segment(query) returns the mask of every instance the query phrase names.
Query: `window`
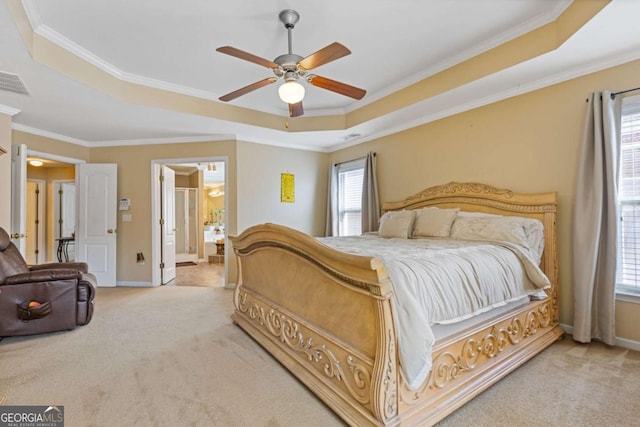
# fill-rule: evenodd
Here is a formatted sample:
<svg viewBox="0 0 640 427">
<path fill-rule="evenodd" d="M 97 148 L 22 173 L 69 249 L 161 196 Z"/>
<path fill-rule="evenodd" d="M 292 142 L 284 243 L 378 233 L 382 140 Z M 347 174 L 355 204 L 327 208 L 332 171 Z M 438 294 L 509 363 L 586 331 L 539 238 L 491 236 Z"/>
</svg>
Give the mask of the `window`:
<svg viewBox="0 0 640 427">
<path fill-rule="evenodd" d="M 621 129 L 621 138 L 619 195 L 620 229 L 619 251 L 616 286 L 618 292 L 640 294 L 640 96 L 626 98 L 623 102 Z"/>
<path fill-rule="evenodd" d="M 338 211 L 338 236 L 359 235 L 362 233 L 361 219 L 362 217 L 362 192 L 364 173 L 364 159 L 357 160 L 338 164 L 337 169 Z"/>
</svg>

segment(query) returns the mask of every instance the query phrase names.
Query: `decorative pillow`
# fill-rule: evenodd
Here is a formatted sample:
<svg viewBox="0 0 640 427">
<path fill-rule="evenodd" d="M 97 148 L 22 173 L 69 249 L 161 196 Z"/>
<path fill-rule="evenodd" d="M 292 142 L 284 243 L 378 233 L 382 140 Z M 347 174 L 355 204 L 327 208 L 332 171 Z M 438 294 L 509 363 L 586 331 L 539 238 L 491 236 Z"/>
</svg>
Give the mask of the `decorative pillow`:
<svg viewBox="0 0 640 427">
<path fill-rule="evenodd" d="M 453 223 L 459 211 L 459 208 L 449 209 L 445 209 L 434 207 L 427 207 L 416 211 L 416 215 L 412 237 L 449 237 Z"/>
<path fill-rule="evenodd" d="M 500 241 L 504 241 L 514 243 L 520 245 L 529 250 L 534 259 L 539 263 L 544 247 L 543 224 L 539 220 L 527 218 L 507 216 L 472 216 L 458 215 L 451 229 L 451 238 L 471 240 Z"/>
<path fill-rule="evenodd" d="M 483 212 L 469 211 L 460 211 L 457 216 L 466 217 L 505 217 L 501 215 L 487 213 Z"/>
<path fill-rule="evenodd" d="M 392 237 L 405 238 L 409 237 L 413 229 L 413 225 L 415 217 L 415 211 L 411 210 L 405 211 L 390 211 L 385 213 L 380 220 L 380 226 L 378 232 L 379 236 L 388 238 Z"/>
</svg>

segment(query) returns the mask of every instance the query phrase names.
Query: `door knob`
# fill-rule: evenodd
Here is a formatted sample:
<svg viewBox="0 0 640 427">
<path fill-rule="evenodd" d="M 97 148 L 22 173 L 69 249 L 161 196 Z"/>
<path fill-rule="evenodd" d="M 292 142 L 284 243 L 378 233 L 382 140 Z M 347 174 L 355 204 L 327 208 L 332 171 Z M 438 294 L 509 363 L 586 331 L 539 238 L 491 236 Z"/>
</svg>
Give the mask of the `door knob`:
<svg viewBox="0 0 640 427">
<path fill-rule="evenodd" d="M 18 233 L 12 233 L 10 236 L 11 239 L 16 239 L 20 238 L 20 234 Z"/>
<path fill-rule="evenodd" d="M 109 229 L 108 228 L 107 233 L 112 234 L 116 232 L 116 230 L 114 229 Z"/>
</svg>

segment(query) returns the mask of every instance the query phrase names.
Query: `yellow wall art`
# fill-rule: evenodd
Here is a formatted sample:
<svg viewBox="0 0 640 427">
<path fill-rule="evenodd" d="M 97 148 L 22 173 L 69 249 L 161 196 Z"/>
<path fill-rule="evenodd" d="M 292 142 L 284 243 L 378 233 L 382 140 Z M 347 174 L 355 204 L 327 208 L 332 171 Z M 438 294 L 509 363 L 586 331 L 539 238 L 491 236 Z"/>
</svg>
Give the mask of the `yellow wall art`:
<svg viewBox="0 0 640 427">
<path fill-rule="evenodd" d="M 295 189 L 294 174 L 290 173 L 281 173 L 281 202 L 294 203 L 295 199 Z"/>
</svg>

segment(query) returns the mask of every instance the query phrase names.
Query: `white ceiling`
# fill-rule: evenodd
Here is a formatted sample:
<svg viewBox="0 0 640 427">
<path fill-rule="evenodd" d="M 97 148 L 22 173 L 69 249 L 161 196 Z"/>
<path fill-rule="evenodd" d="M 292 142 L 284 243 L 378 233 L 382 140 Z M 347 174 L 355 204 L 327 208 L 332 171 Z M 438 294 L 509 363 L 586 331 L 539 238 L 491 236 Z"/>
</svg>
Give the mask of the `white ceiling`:
<svg viewBox="0 0 640 427">
<path fill-rule="evenodd" d="M 287 34 L 277 15 L 284 8 L 296 9 L 302 17 L 293 31 L 293 51 L 303 57 L 337 40 L 348 47 L 352 54 L 318 68 L 314 73 L 368 90 L 361 102 L 306 84 L 305 117 L 347 113 L 444 69 L 554 20 L 572 0 L 367 0 L 309 2 L 275 0 L 223 2 L 192 0 L 177 2 L 166 0 L 23 0 L 23 5 L 35 32 L 110 72 L 132 81 L 214 100 L 222 95 L 271 75 L 269 69 L 214 51 L 217 46 L 230 45 L 270 60 L 287 51 Z M 0 71 L 19 74 L 31 95 L 23 95 L 0 90 L 0 111 L 15 113 L 13 127 L 89 146 L 225 139 L 232 137 L 244 140 L 325 151 L 372 139 L 461 111 L 621 63 L 640 58 L 640 0 L 614 0 L 559 48 L 559 49 L 400 110 L 343 130 L 291 133 L 164 109 L 126 103 L 59 73 L 32 59 L 4 1 L 0 5 Z M 287 117 L 286 105 L 279 100 L 275 83 L 234 100 L 231 104 Z M 349 140 L 351 134 L 361 135 Z"/>
</svg>

